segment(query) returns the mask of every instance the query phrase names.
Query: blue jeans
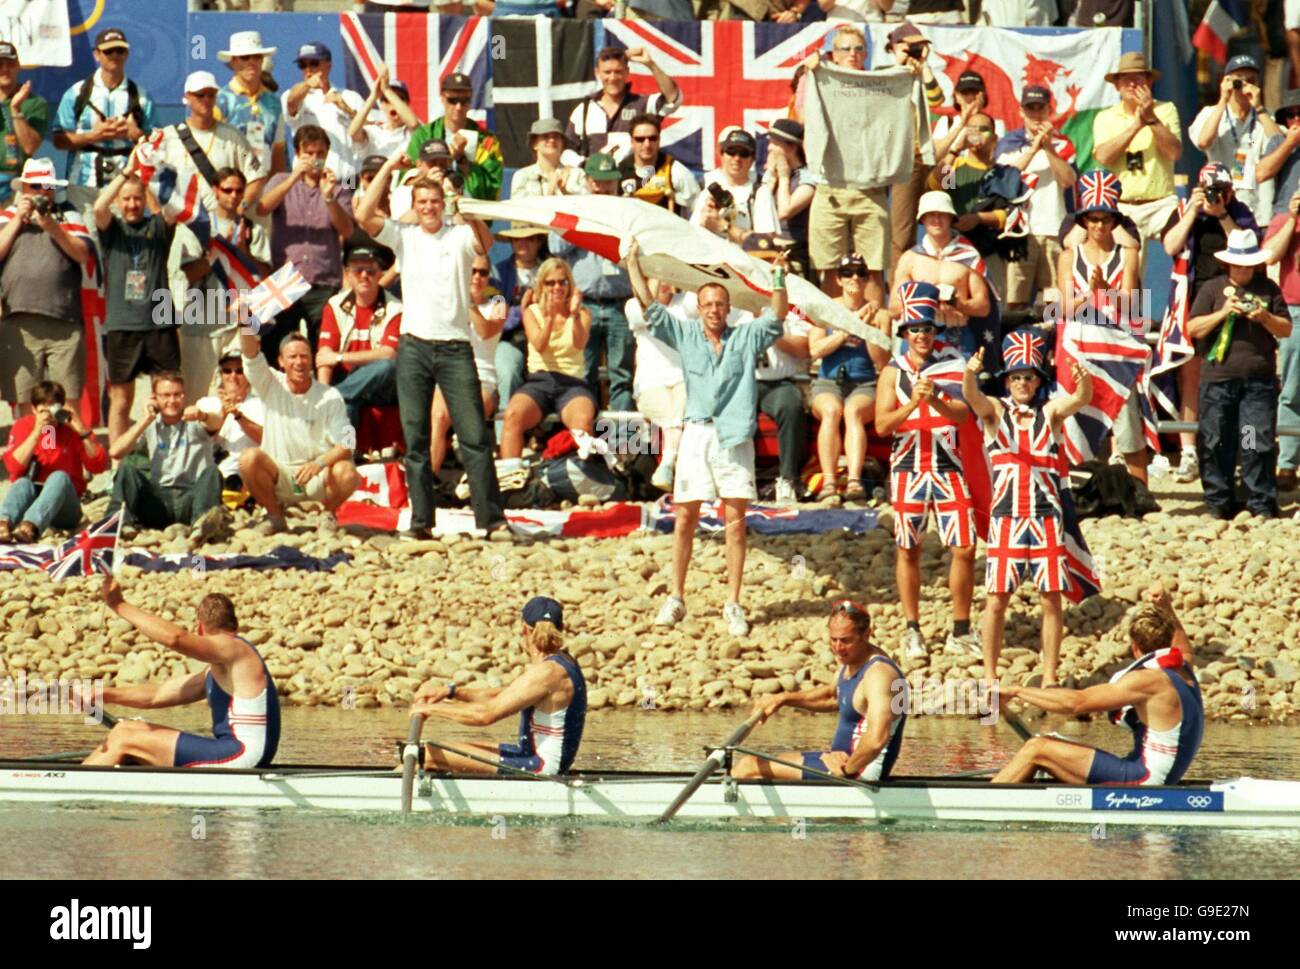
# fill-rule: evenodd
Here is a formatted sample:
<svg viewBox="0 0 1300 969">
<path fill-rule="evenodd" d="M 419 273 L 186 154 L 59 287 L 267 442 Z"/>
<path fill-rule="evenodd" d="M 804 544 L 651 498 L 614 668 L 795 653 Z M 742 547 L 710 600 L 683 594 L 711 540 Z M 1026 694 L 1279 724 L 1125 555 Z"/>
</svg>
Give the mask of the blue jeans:
<svg viewBox="0 0 1300 969">
<path fill-rule="evenodd" d="M 343 397 L 347 409 L 349 420 L 356 431 L 362 407 L 392 405 L 397 403 L 396 382 L 396 359 L 371 361 L 354 369 L 333 386 Z"/>
<path fill-rule="evenodd" d="M 75 529 L 80 522 L 82 511 L 79 498 L 69 475 L 62 471 L 54 471 L 39 487 L 27 476 L 13 481 L 0 506 L 0 518 L 15 524 L 23 520 L 32 522 L 40 533 L 52 526 L 66 530 Z"/>
<path fill-rule="evenodd" d="M 1276 379 L 1270 377 L 1239 379 L 1201 384 L 1199 424 L 1197 442 L 1201 481 L 1207 505 L 1218 512 L 1229 513 L 1235 510 L 1234 471 L 1240 457 L 1241 474 L 1246 493 L 1246 508 L 1255 514 L 1277 515 L 1276 458 L 1276 438 L 1278 391 Z"/>
<path fill-rule="evenodd" d="M 1278 341 L 1278 370 L 1280 385 L 1277 420 L 1279 425 L 1300 428 L 1300 306 L 1290 306 L 1289 311 L 1293 324 L 1293 330 L 1290 335 Z M 1287 436 L 1279 439 L 1279 468 L 1295 470 L 1300 467 L 1300 437 Z"/>
<path fill-rule="evenodd" d="M 633 341 L 623 309 L 625 299 L 605 303 L 588 302 L 584 304 L 592 314 L 591 332 L 584 353 L 586 368 L 586 383 L 600 401 L 599 369 L 602 347 L 605 351 L 609 385 L 608 406 L 610 410 L 633 410 L 635 406 L 632 395 Z"/>
</svg>

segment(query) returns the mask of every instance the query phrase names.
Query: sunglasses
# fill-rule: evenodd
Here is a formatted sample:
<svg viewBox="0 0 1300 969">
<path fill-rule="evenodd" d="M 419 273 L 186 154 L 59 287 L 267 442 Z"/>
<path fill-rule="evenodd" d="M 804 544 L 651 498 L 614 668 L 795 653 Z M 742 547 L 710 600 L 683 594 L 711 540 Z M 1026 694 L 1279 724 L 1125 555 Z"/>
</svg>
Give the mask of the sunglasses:
<svg viewBox="0 0 1300 969">
<path fill-rule="evenodd" d="M 242 366 L 238 365 L 232 366 L 224 366 L 220 367 L 220 371 L 222 374 L 229 375 L 242 374 L 243 372 Z"/>
<path fill-rule="evenodd" d="M 969 126 L 973 130 L 986 133 L 994 131 L 993 127 L 985 125 L 973 125 Z"/>
<path fill-rule="evenodd" d="M 753 158 L 753 152 L 741 149 L 728 149 L 723 152 L 724 155 L 741 157 L 744 158 Z"/>
<path fill-rule="evenodd" d="M 102 49 L 98 52 L 105 57 L 125 57 L 128 55 L 128 51 L 124 48 L 112 48 L 104 50 Z"/>
<path fill-rule="evenodd" d="M 831 609 L 831 617 L 841 613 L 853 616 L 868 616 L 867 612 L 859 605 L 852 600 L 848 599 L 843 599 L 834 603 Z"/>
<path fill-rule="evenodd" d="M 380 273 L 380 268 L 373 266 L 353 266 L 348 269 L 356 276 L 378 276 Z"/>
<path fill-rule="evenodd" d="M 642 136 L 638 137 L 636 136 L 632 137 L 632 141 L 636 143 L 656 142 L 660 140 L 658 135 L 653 136 Z"/>
<path fill-rule="evenodd" d="M 865 45 L 854 45 L 850 46 L 838 47 L 833 48 L 836 52 L 859 53 L 864 53 L 866 49 Z"/>
<path fill-rule="evenodd" d="M 936 327 L 932 324 L 914 324 L 904 327 L 905 334 L 914 335 L 927 335 L 932 334 L 936 331 Z"/>
<path fill-rule="evenodd" d="M 1009 375 L 1008 380 L 1013 383 L 1021 382 L 1028 383 L 1037 379 L 1037 374 L 1027 371 L 1019 371 Z"/>
<path fill-rule="evenodd" d="M 490 274 L 489 270 L 485 269 L 476 268 L 472 268 L 470 273 L 474 276 L 488 277 Z"/>
<path fill-rule="evenodd" d="M 553 279 L 544 281 L 544 287 L 565 287 L 569 285 L 568 280 L 564 279 Z"/>
<path fill-rule="evenodd" d="M 319 67 L 322 63 L 322 61 L 318 59 L 313 59 L 309 60 L 302 60 L 298 62 L 298 66 L 303 69 L 314 68 Z"/>
<path fill-rule="evenodd" d="M 237 186 L 218 186 L 216 191 L 227 194 L 232 193 L 238 193 L 243 191 L 244 186 L 241 185 Z"/>
<path fill-rule="evenodd" d="M 462 106 L 468 105 L 471 99 L 468 97 L 457 97 L 445 96 L 444 99 L 449 105 Z"/>
<path fill-rule="evenodd" d="M 867 279 L 870 273 L 865 269 L 841 269 L 837 271 L 837 276 L 842 279 L 854 278 Z"/>
</svg>

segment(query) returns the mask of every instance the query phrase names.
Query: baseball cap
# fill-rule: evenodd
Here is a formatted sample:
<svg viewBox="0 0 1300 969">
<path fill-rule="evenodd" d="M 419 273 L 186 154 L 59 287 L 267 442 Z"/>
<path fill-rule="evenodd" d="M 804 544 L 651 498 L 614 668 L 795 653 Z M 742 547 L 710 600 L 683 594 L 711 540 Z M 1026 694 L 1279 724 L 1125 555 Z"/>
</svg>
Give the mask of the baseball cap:
<svg viewBox="0 0 1300 969">
<path fill-rule="evenodd" d="M 959 76 L 954 89 L 958 91 L 969 90 L 985 90 L 985 83 L 983 77 L 978 72 L 972 71 L 964 71 Z"/>
<path fill-rule="evenodd" d="M 1213 162 L 1207 164 L 1201 168 L 1198 178 L 1198 183 L 1202 188 L 1217 187 L 1231 187 L 1233 183 L 1232 175 L 1229 169 L 1221 163 Z"/>
<path fill-rule="evenodd" d="M 193 71 L 186 77 L 184 88 L 186 94 L 210 90 L 218 90 L 220 86 L 211 72 L 207 71 Z"/>
<path fill-rule="evenodd" d="M 5 41 L 0 41 L 0 59 L 20 60 L 16 47 L 11 42 Z"/>
<path fill-rule="evenodd" d="M 359 170 L 361 174 L 375 173 L 381 170 L 387 160 L 384 155 L 367 155 L 363 160 Z"/>
<path fill-rule="evenodd" d="M 888 43 L 891 47 L 897 44 L 911 40 L 926 41 L 925 35 L 914 25 L 908 21 L 904 21 L 901 25 L 894 29 L 888 36 Z"/>
<path fill-rule="evenodd" d="M 738 127 L 732 127 L 724 136 L 719 143 L 720 152 L 725 153 L 729 150 L 741 150 L 753 155 L 756 151 L 756 145 L 754 137 L 748 132 Z"/>
<path fill-rule="evenodd" d="M 850 252 L 839 259 L 836 266 L 836 270 L 855 269 L 868 269 L 867 265 L 863 256 L 856 252 Z"/>
<path fill-rule="evenodd" d="M 802 144 L 805 132 L 803 124 L 795 120 L 786 118 L 778 118 L 769 125 L 768 137 L 796 144 Z"/>
<path fill-rule="evenodd" d="M 1236 71 L 1247 70 L 1252 70 L 1258 73 L 1260 72 L 1260 67 L 1258 61 L 1250 55 L 1246 54 L 1241 54 L 1233 57 L 1228 61 L 1224 69 L 1224 74 L 1230 74 Z"/>
<path fill-rule="evenodd" d="M 405 82 L 398 80 L 389 80 L 388 85 L 389 89 L 396 93 L 403 101 L 410 102 L 409 88 Z"/>
<path fill-rule="evenodd" d="M 466 91 L 473 91 L 473 82 L 467 74 L 460 72 L 454 72 L 442 80 L 441 85 L 441 90 L 445 92 L 453 90 Z"/>
<path fill-rule="evenodd" d="M 542 596 L 535 596 L 526 603 L 522 611 L 522 618 L 525 624 L 531 627 L 544 620 L 553 623 L 557 629 L 563 631 L 563 612 L 561 604 L 553 598 Z"/>
<path fill-rule="evenodd" d="M 606 181 L 622 178 L 615 158 L 609 154 L 597 153 L 590 156 L 584 166 L 584 171 L 588 176 L 597 181 Z"/>
<path fill-rule="evenodd" d="M 1022 106 L 1041 105 L 1047 105 L 1051 103 L 1051 92 L 1047 87 L 1039 85 L 1029 85 L 1022 91 L 1021 102 Z"/>
<path fill-rule="evenodd" d="M 332 54 L 327 45 L 318 41 L 312 41 L 299 46 L 294 63 L 299 64 L 305 60 L 317 60 L 332 61 Z"/>
<path fill-rule="evenodd" d="M 936 212 L 949 214 L 955 218 L 957 214 L 951 198 L 947 192 L 938 190 L 923 193 L 918 202 L 917 217 L 918 221 L 927 214 Z"/>
<path fill-rule="evenodd" d="M 95 48 L 99 50 L 118 48 L 131 49 L 123 30 L 116 28 L 110 28 L 102 31 L 95 37 Z"/>
<path fill-rule="evenodd" d="M 374 246 L 366 244 L 357 244 L 347 248 L 344 258 L 345 264 L 349 264 L 354 261 L 361 260 L 372 260 L 379 261 L 381 257 L 378 248 Z"/>
<path fill-rule="evenodd" d="M 445 142 L 437 140 L 431 140 L 424 143 L 419 150 L 419 160 L 430 163 L 442 160 L 448 160 L 452 157 L 448 147 Z"/>
</svg>

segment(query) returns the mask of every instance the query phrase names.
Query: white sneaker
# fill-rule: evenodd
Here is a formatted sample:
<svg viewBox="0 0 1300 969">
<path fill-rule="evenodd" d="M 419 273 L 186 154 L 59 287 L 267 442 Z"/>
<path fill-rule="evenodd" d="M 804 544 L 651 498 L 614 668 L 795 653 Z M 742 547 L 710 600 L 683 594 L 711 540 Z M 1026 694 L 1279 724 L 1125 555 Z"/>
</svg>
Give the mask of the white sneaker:
<svg viewBox="0 0 1300 969">
<path fill-rule="evenodd" d="M 1197 455 L 1194 450 L 1185 449 L 1181 452 L 1182 456 L 1179 465 L 1172 477 L 1176 483 L 1191 483 L 1199 477 L 1199 468 Z"/>
<path fill-rule="evenodd" d="M 685 617 L 686 612 L 684 601 L 676 596 L 670 596 L 661 607 L 654 622 L 654 626 L 673 627 Z"/>
<path fill-rule="evenodd" d="M 794 483 L 791 479 L 781 478 L 777 478 L 775 485 L 775 503 L 779 505 L 792 505 L 798 503 L 798 495 Z"/>
<path fill-rule="evenodd" d="M 906 628 L 900 641 L 900 648 L 908 659 L 925 659 L 929 654 L 921 632 L 916 629 Z"/>
<path fill-rule="evenodd" d="M 974 630 L 963 635 L 949 634 L 945 646 L 947 652 L 960 654 L 965 653 L 982 657 L 982 645 Z"/>
<path fill-rule="evenodd" d="M 729 602 L 724 605 L 723 615 L 728 624 L 728 630 L 731 635 L 740 637 L 747 636 L 750 629 L 743 609 L 739 603 Z"/>
</svg>

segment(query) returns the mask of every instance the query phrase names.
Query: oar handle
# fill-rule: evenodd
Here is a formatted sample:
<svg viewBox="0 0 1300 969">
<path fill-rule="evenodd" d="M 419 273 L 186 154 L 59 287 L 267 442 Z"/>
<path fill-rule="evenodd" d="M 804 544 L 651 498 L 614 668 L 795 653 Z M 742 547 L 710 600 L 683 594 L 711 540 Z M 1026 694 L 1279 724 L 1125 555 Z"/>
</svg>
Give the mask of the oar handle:
<svg viewBox="0 0 1300 969">
<path fill-rule="evenodd" d="M 419 760 L 419 749 L 420 737 L 426 717 L 422 714 L 416 713 L 410 717 L 407 737 L 402 756 L 402 784 L 401 795 L 402 813 L 409 814 L 412 809 L 416 766 Z"/>
</svg>

